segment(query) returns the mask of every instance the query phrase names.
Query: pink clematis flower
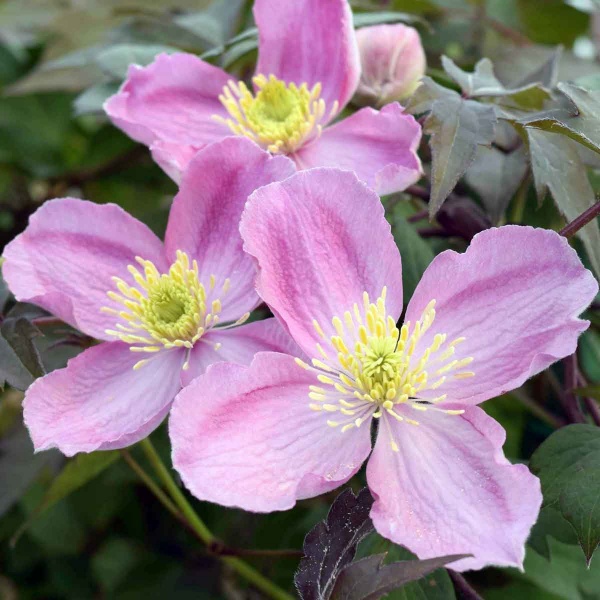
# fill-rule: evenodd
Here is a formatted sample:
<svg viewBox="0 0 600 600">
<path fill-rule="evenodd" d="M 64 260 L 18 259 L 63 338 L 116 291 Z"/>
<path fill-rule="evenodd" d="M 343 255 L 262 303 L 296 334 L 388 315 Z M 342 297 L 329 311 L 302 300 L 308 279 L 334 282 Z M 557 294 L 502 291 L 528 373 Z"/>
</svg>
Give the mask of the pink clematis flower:
<svg viewBox="0 0 600 600">
<path fill-rule="evenodd" d="M 101 341 L 70 361 L 67 366 L 35 381 L 24 397 L 24 418 L 37 451 L 58 447 L 65 455 L 124 447 L 141 440 L 163 421 L 178 390 L 214 362 L 226 360 L 248 364 L 257 351 L 290 348 L 291 340 L 274 318 L 242 325 L 259 300 L 254 288 L 254 264 L 243 250 L 238 228 L 244 202 L 255 188 L 291 175 L 294 166 L 286 157 L 271 157 L 247 140 L 228 139 L 198 153 L 189 165 L 171 210 L 164 244 L 145 226 L 114 204 L 101 205 L 70 198 L 47 201 L 32 217 L 27 229 L 5 248 L 4 276 L 18 300 L 36 303 L 74 327 Z"/>
<path fill-rule="evenodd" d="M 339 115 L 356 90 L 360 74 L 360 63 L 348 0 L 255 0 L 254 15 L 259 33 L 259 55 L 252 91 L 223 71 L 190 54 L 159 55 L 148 67 L 131 66 L 126 81 L 119 92 L 106 102 L 105 110 L 114 123 L 134 139 L 150 146 L 155 159 L 175 181 L 198 148 L 227 136 L 245 136 L 273 154 L 287 154 L 299 169 L 328 166 L 351 170 L 381 195 L 405 189 L 421 177 L 421 165 L 416 152 L 422 134 L 419 124 L 396 103 L 385 106 L 381 111 L 365 108 L 331 126 L 332 120 Z"/>
<path fill-rule="evenodd" d="M 501 451 L 506 436 L 501 426 L 475 405 L 521 385 L 526 379 L 575 350 L 579 334 L 590 324 L 577 317 L 597 293 L 598 285 L 565 240 L 552 231 L 512 225 L 477 234 L 465 254 L 445 250 L 430 264 L 407 307 L 404 325 L 396 326 L 402 310 L 401 261 L 378 197 L 351 173 L 319 168 L 261 188 L 250 197 L 240 225 L 246 249 L 259 265 L 257 289 L 311 361 L 280 353 L 258 353 L 250 366 L 215 364 L 176 397 L 169 424 L 174 464 L 190 491 L 200 499 L 259 512 L 289 509 L 298 500 L 330 491 L 351 478 L 368 456 L 367 481 L 375 500 L 371 515 L 379 533 L 425 558 L 457 553 L 474 555 L 453 564 L 455 570 L 477 569 L 489 564 L 522 566 L 525 541 L 542 502 L 539 482 L 524 465 L 511 465 Z M 378 422 L 377 440 L 371 454 L 370 424 Z"/>
</svg>

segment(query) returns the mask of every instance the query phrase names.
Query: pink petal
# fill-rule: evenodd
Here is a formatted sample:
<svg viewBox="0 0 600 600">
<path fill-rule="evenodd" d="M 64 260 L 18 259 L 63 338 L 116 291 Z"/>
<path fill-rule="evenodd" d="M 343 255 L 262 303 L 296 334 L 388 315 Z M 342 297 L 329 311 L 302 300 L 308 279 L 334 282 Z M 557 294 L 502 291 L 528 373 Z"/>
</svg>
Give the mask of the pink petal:
<svg viewBox="0 0 600 600">
<path fill-rule="evenodd" d="M 153 261 L 159 270 L 167 268 L 164 257 L 162 243 L 146 226 L 132 217 L 121 208 L 112 204 L 100 205 L 72 198 L 47 201 L 31 216 L 28 228 L 5 248 L 3 274 L 10 288 L 18 300 L 37 304 L 87 334 L 100 339 L 112 339 L 104 333 L 107 328 L 114 328 L 115 316 L 100 311 L 103 306 L 121 307 L 107 297 L 107 291 L 116 289 L 111 276 L 128 277 L 127 266 L 135 263 L 136 255 Z"/>
<path fill-rule="evenodd" d="M 26 393 L 24 404 L 24 418 L 37 452 L 55 447 L 68 456 L 81 452 L 91 452 L 99 449 L 122 448 L 140 440 L 162 421 L 173 399 L 181 387 L 179 374 L 184 358 L 184 352 L 178 349 L 161 352 L 153 356 L 152 361 L 135 371 L 132 366 L 141 358 L 139 353 L 131 352 L 128 345 L 117 342 L 96 345 L 69 361 L 66 368 L 54 371 L 35 382 Z"/>
<path fill-rule="evenodd" d="M 230 134 L 227 126 L 215 121 L 213 115 L 227 116 L 227 113 L 218 98 L 230 77 L 226 72 L 203 61 L 191 54 L 178 53 L 170 55 L 160 54 L 148 67 L 130 66 L 127 79 L 118 93 L 107 100 L 104 106 L 106 112 L 115 125 L 127 133 L 130 137 L 147 145 L 151 145 L 158 140 L 184 145 L 200 147 Z"/>
<path fill-rule="evenodd" d="M 365 182 L 381 196 L 404 190 L 420 179 L 422 172 L 421 163 L 416 153 L 421 139 L 421 128 L 412 116 L 404 113 L 402 108 L 397 102 L 384 107 L 379 111 L 369 108 L 363 108 L 351 116 L 323 130 L 321 136 L 300 149 L 293 157 L 299 168 L 332 167 L 354 171 L 359 178 Z"/>
<path fill-rule="evenodd" d="M 273 353 L 259 353 L 249 368 L 225 362 L 213 365 L 205 374 L 196 379 L 177 396 L 171 413 L 169 428 L 173 451 L 173 463 L 189 490 L 200 499 L 259 512 L 282 510 L 292 507 L 298 499 L 310 497 L 332 490 L 346 481 L 358 470 L 370 451 L 370 434 L 368 425 L 342 433 L 326 424 L 327 415 L 309 409 L 308 386 L 316 381 L 315 375 L 299 367 L 291 356 Z"/>
<path fill-rule="evenodd" d="M 422 559 L 451 554 L 472 554 L 473 558 L 464 559 L 450 565 L 457 571 L 482 568 L 487 565 L 522 567 L 526 540 L 537 517 L 542 500 L 539 481 L 524 465 L 511 465 L 503 455 L 502 446 L 505 440 L 505 433 L 501 426 L 477 407 L 470 407 L 460 416 L 428 411 L 424 413 L 411 411 L 411 417 L 420 420 L 418 426 L 398 422 L 387 415 L 382 417 L 378 438 L 367 468 L 368 484 L 376 500 L 371 512 L 371 517 L 379 533 L 396 543 L 405 546 Z M 399 449 L 396 453 L 391 447 L 390 430 Z"/>
<path fill-rule="evenodd" d="M 407 308 L 406 320 L 413 322 L 419 318 L 427 303 L 436 299 L 436 314 L 434 323 L 418 345 L 421 350 L 428 346 L 436 333 L 447 334 L 449 341 L 463 336 L 466 340 L 457 346 L 454 360 L 472 356 L 473 362 L 464 370 L 474 372 L 476 376 L 465 379 L 454 378 L 451 374 L 440 388 L 430 393 L 447 394 L 450 401 L 464 401 L 474 404 L 518 387 L 533 375 L 545 369 L 555 361 L 575 352 L 578 335 L 587 328 L 589 323 L 576 318 L 592 301 L 598 290 L 598 285 L 591 273 L 584 268 L 576 253 L 563 238 L 553 231 L 516 226 L 488 229 L 475 237 L 464 254 L 447 251 L 437 256 L 426 271 Z"/>
<path fill-rule="evenodd" d="M 289 2 L 278 0 L 255 0 L 254 15 L 259 31 L 259 54 L 256 73 L 267 76 L 271 74 L 287 82 L 293 82 L 299 85 L 306 82 L 310 88 L 319 82 L 322 86 L 321 98 L 325 100 L 328 113 L 338 101 L 338 113 L 351 98 L 357 86 L 360 75 L 360 61 L 353 27 L 351 10 L 346 0 L 296 0 Z"/>
<path fill-rule="evenodd" d="M 200 279 L 206 286 L 213 274 L 219 287 L 227 277 L 232 281 L 229 292 L 221 298 L 222 306 L 221 321 L 235 320 L 255 307 L 259 300 L 254 288 L 255 267 L 251 258 L 243 251 L 239 228 L 239 221 L 248 196 L 256 189 L 268 183 L 289 177 L 294 171 L 294 163 L 284 156 L 271 156 L 249 140 L 241 137 L 231 137 L 200 151 L 192 161 L 183 176 L 179 192 L 173 201 L 165 241 L 167 257 L 173 261 L 177 250 L 182 250 L 198 261 Z"/>
<path fill-rule="evenodd" d="M 178 184 L 181 182 L 182 174 L 189 163 L 198 151 L 198 148 L 170 142 L 162 141 L 157 141 L 150 146 L 153 160 L 160 166 L 169 177 Z"/>
<path fill-rule="evenodd" d="M 301 356 L 301 350 L 275 318 L 262 320 L 225 330 L 214 329 L 205 334 L 192 350 L 189 367 L 186 371 L 182 371 L 182 381 L 184 386 L 189 384 L 195 378 L 204 373 L 211 364 L 224 361 L 248 366 L 252 361 L 256 353 L 265 351 L 285 353 L 295 356 Z M 220 345 L 215 349 L 215 343 Z"/>
<path fill-rule="evenodd" d="M 257 259 L 259 270 L 257 285 L 259 294 L 283 321 L 296 341 L 309 356 L 315 356 L 315 343 L 321 341 L 313 326 L 313 319 L 317 320 L 327 335 L 333 335 L 332 316 L 340 317 L 356 303 L 361 307 L 364 290 L 376 301 L 384 286 L 388 287 L 387 312 L 397 319 L 402 309 L 401 261 L 379 198 L 351 173 L 332 169 L 316 169 L 298 173 L 284 182 L 272 184 L 257 191 L 252 195 L 244 212 L 240 228 L 247 252 Z"/>
</svg>

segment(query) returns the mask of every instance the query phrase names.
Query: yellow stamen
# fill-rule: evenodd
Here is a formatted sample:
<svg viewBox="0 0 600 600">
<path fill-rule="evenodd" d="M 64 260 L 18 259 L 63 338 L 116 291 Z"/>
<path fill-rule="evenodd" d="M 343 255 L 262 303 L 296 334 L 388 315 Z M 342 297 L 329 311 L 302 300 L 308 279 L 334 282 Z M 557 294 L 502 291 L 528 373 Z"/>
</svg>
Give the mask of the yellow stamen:
<svg viewBox="0 0 600 600">
<path fill-rule="evenodd" d="M 252 80 L 257 91 L 254 95 L 243 82 L 229 81 L 219 98 L 231 118 L 226 118 L 214 114 L 212 118 L 228 126 L 234 134 L 248 137 L 264 149 L 275 154 L 291 154 L 309 140 L 320 135 L 323 123 L 337 113 L 338 103 L 334 102 L 328 116 L 324 100 L 320 98 L 322 84 L 318 83 L 309 89 L 305 82 L 299 86 L 293 83 L 287 84 L 274 76 L 257 75 Z"/>
<path fill-rule="evenodd" d="M 222 307 L 221 298 L 208 298 L 215 293 L 216 277 L 211 274 L 207 288 L 200 282 L 197 261 L 191 261 L 186 253 L 177 250 L 175 261 L 166 273 L 161 274 L 151 261 L 136 257 L 137 266 L 129 265 L 127 269 L 133 280 L 133 286 L 118 277 L 112 277 L 118 292 L 107 290 L 107 297 L 125 308 L 119 311 L 111 307 L 103 307 L 102 311 L 114 315 L 123 321 L 116 323 L 115 329 L 108 329 L 106 333 L 129 345 L 132 352 L 154 353 L 171 348 L 187 348 L 184 370 L 189 366 L 189 352 L 194 345 L 205 333 L 208 327 L 217 325 Z M 222 298 L 230 288 L 230 280 L 225 278 L 220 293 Z M 134 369 L 140 368 L 152 359 L 148 358 L 135 363 Z M 232 325 L 237 325 L 249 316 L 245 315 Z M 221 345 L 215 344 L 215 350 Z"/>
<path fill-rule="evenodd" d="M 407 322 L 399 330 L 393 317 L 387 315 L 385 304 L 386 288 L 375 302 L 371 302 L 368 293 L 363 294 L 361 305 L 355 303 L 352 311 L 343 312 L 343 318 L 335 316 L 330 321 L 336 333 L 328 338 L 317 321 L 313 319 L 313 325 L 321 340 L 316 346 L 321 359 L 312 358 L 312 366 L 297 360 L 303 368 L 316 371 L 321 387 L 311 386 L 309 397 L 319 402 L 310 404 L 311 409 L 338 413 L 352 418 L 348 420 L 328 421 L 330 427 L 341 427 L 342 432 L 358 426 L 371 417 L 378 418 L 387 415 L 396 421 L 412 425 L 419 425 L 419 421 L 409 418 L 402 406 L 421 412 L 434 411 L 452 415 L 463 414 L 462 410 L 442 408 L 448 394 L 442 393 L 435 395 L 425 393 L 441 388 L 449 378 L 464 379 L 475 376 L 475 372 L 463 370 L 474 358 L 461 356 L 456 347 L 466 339 L 461 337 L 446 343 L 447 335 L 443 333 L 427 333 L 435 325 L 435 299 L 428 303 L 419 319 L 413 323 Z M 429 381 L 429 374 L 433 373 L 433 381 Z"/>
</svg>

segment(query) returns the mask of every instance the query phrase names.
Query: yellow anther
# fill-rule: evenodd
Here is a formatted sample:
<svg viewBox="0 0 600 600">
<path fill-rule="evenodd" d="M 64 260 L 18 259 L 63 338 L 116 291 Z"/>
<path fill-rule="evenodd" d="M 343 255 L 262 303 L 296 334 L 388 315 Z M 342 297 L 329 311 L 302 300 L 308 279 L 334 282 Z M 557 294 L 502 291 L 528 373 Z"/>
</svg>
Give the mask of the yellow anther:
<svg viewBox="0 0 600 600">
<path fill-rule="evenodd" d="M 222 307 L 220 298 L 214 298 L 207 302 L 207 297 L 215 287 L 216 277 L 212 274 L 209 279 L 209 292 L 200 281 L 197 261 L 191 261 L 186 253 L 178 250 L 175 261 L 166 273 L 161 274 L 153 263 L 140 257 L 134 257 L 138 267 L 129 264 L 127 269 L 133 280 L 132 286 L 120 277 L 112 278 L 118 292 L 111 290 L 107 291 L 107 297 L 125 308 L 118 311 L 111 307 L 103 307 L 102 311 L 116 316 L 121 322 L 116 323 L 115 329 L 107 330 L 108 334 L 130 345 L 130 351 L 154 353 L 164 349 L 185 348 L 189 351 L 209 327 L 217 324 Z M 222 285 L 223 294 L 229 289 L 230 283 L 227 278 Z M 151 359 L 145 359 L 135 364 L 134 368 L 139 369 Z M 184 370 L 189 366 L 189 353 L 183 365 Z M 249 316 L 244 315 L 235 325 Z M 221 344 L 215 344 L 213 348 L 218 349 Z"/>
<path fill-rule="evenodd" d="M 319 336 L 325 339 L 325 335 L 321 327 L 318 322 L 314 319 L 313 320 L 313 326 Z"/>
<path fill-rule="evenodd" d="M 332 323 L 339 337 L 344 335 L 344 328 L 342 322 L 338 316 L 334 317 L 333 316 Z"/>
<path fill-rule="evenodd" d="M 229 119 L 214 114 L 213 119 L 226 125 L 234 134 L 248 137 L 264 149 L 272 153 L 292 153 L 308 141 L 320 135 L 323 123 L 337 113 L 338 103 L 334 102 L 328 115 L 324 100 L 320 98 L 321 84 L 316 84 L 310 90 L 305 82 L 299 86 L 293 83 L 287 84 L 273 76 L 257 75 L 252 79 L 257 91 L 254 95 L 243 82 L 229 81 L 219 98 L 229 114 Z"/>
<path fill-rule="evenodd" d="M 352 419 L 328 422 L 331 427 L 341 427 L 341 431 L 358 427 L 368 419 L 386 416 L 407 424 L 419 425 L 419 421 L 407 417 L 401 406 L 406 405 L 418 412 L 437 411 L 450 415 L 462 414 L 462 411 L 444 409 L 438 405 L 447 399 L 446 393 L 433 398 L 427 398 L 429 391 L 442 387 L 450 375 L 457 379 L 472 377 L 475 372 L 462 370 L 473 362 L 473 357 L 452 358 L 456 355 L 455 346 L 465 340 L 457 337 L 451 344 L 446 344 L 447 334 L 434 333 L 427 347 L 422 347 L 426 332 L 434 326 L 436 315 L 434 299 L 427 304 L 419 320 L 405 323 L 399 330 L 394 318 L 385 311 L 385 289 L 377 300 L 372 303 L 367 292 L 362 293 L 362 308 L 355 302 L 352 313 L 346 310 L 341 317 L 335 316 L 330 320 L 335 333 L 328 338 L 315 320 L 312 325 L 323 340 L 315 345 L 323 360 L 312 358 L 312 368 L 301 361 L 297 361 L 303 368 L 317 370 L 317 380 L 324 386 L 310 386 L 309 398 L 319 402 L 318 410 L 337 412 Z M 430 384 L 428 368 L 437 376 Z"/>
<path fill-rule="evenodd" d="M 464 371 L 466 372 L 462 372 L 454 374 L 454 378 L 459 379 L 463 379 L 470 378 L 475 376 L 475 373 L 471 371 Z"/>
</svg>

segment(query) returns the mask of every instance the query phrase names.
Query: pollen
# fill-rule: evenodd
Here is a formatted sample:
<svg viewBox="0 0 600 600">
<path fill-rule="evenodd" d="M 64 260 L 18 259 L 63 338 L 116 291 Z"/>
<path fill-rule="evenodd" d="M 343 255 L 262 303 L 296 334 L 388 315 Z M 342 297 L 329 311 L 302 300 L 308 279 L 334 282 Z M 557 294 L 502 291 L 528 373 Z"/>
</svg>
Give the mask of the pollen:
<svg viewBox="0 0 600 600">
<path fill-rule="evenodd" d="M 189 352 L 208 330 L 220 324 L 221 298 L 226 295 L 230 287 L 230 280 L 226 279 L 217 287 L 217 278 L 212 274 L 204 285 L 200 280 L 197 260 L 191 261 L 186 253 L 178 250 L 174 262 L 167 273 L 160 273 L 152 261 L 136 257 L 137 266 L 129 265 L 128 270 L 132 280 L 131 285 L 121 278 L 112 277 L 116 290 L 109 290 L 106 295 L 113 301 L 121 305 L 121 309 L 103 307 L 102 311 L 115 315 L 117 321 L 114 329 L 105 330 L 107 334 L 130 345 L 131 352 L 154 353 L 165 349 L 184 348 L 188 351 L 184 369 L 188 366 Z M 149 361 L 141 359 L 133 368 L 138 368 Z M 232 325 L 239 325 L 247 319 L 247 314 Z"/>
<path fill-rule="evenodd" d="M 305 82 L 299 86 L 293 83 L 287 84 L 274 76 L 257 75 L 252 79 L 257 93 L 252 93 L 243 82 L 229 81 L 219 98 L 231 118 L 214 115 L 214 119 L 227 125 L 234 134 L 248 137 L 264 149 L 274 154 L 291 154 L 308 141 L 320 135 L 323 123 L 337 113 L 338 105 L 336 100 L 326 119 L 327 108 L 324 100 L 320 98 L 322 84 L 318 83 L 309 89 Z"/>
<path fill-rule="evenodd" d="M 316 371 L 321 386 L 312 386 L 309 394 L 311 410 L 340 414 L 344 419 L 327 419 L 328 425 L 345 431 L 360 426 L 371 417 L 378 419 L 385 415 L 410 425 L 419 425 L 418 419 L 410 417 L 410 410 L 416 415 L 420 412 L 435 410 L 451 415 L 461 414 L 465 411 L 444 409 L 441 405 L 448 398 L 443 392 L 444 383 L 450 378 L 463 379 L 475 376 L 474 371 L 465 369 L 473 363 L 473 357 L 460 357 L 459 345 L 465 341 L 464 336 L 447 342 L 447 334 L 434 332 L 435 308 L 436 300 L 431 300 L 415 323 L 406 322 L 398 329 L 394 318 L 386 314 L 386 287 L 374 303 L 364 292 L 362 305 L 354 304 L 353 310 L 332 318 L 331 327 L 313 321 L 314 328 L 321 340 L 316 346 L 320 358 L 312 358 L 312 364 L 297 361 L 302 368 Z M 392 448 L 397 450 L 398 445 L 392 438 Z M 429 332 L 426 346 L 423 340 Z M 325 334 L 326 330 L 332 332 L 331 337 Z"/>
</svg>

